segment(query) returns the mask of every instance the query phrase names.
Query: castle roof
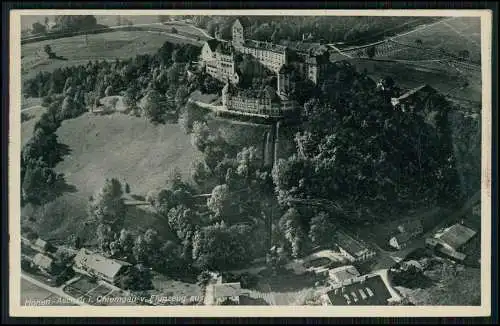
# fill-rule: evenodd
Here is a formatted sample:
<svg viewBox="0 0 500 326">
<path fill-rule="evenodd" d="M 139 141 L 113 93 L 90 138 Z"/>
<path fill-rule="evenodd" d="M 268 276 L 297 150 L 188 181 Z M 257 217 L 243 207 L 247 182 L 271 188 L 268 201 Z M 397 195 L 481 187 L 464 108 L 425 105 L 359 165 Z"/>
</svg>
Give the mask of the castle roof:
<svg viewBox="0 0 500 326">
<path fill-rule="evenodd" d="M 286 46 L 274 44 L 269 42 L 265 42 L 254 40 L 246 40 L 245 42 L 245 46 L 248 47 L 265 50 L 276 52 L 282 54 L 287 50 Z"/>
<path fill-rule="evenodd" d="M 216 47 L 216 51 L 223 54 L 227 54 L 228 55 L 233 53 L 233 50 L 231 44 L 228 42 L 220 42 L 219 40 L 219 44 Z"/>
<path fill-rule="evenodd" d="M 214 39 L 210 39 L 206 41 L 206 42 L 210 48 L 212 50 L 210 51 L 215 51 L 218 45 L 221 43 L 220 40 Z"/>
</svg>

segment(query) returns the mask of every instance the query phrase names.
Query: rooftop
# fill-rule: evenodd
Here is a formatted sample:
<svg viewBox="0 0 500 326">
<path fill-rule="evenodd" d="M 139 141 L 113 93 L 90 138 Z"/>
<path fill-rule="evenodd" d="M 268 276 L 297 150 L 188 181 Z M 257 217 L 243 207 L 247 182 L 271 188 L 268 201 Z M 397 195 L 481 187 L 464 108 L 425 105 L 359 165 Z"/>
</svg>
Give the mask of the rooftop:
<svg viewBox="0 0 500 326">
<path fill-rule="evenodd" d="M 287 50 L 286 46 L 279 45 L 268 42 L 264 42 L 255 40 L 246 40 L 245 42 L 245 46 L 258 49 L 262 49 L 279 53 L 283 54 Z"/>
<path fill-rule="evenodd" d="M 39 238 L 35 241 L 34 245 L 43 249 L 46 249 L 48 246 L 49 245 L 47 241 L 43 240 L 40 238 Z"/>
<path fill-rule="evenodd" d="M 233 53 L 233 49 L 231 43 L 227 42 L 222 42 L 220 40 L 216 47 L 216 51 L 223 54 L 229 55 Z"/>
<path fill-rule="evenodd" d="M 206 42 L 210 48 L 212 50 L 210 51 L 215 51 L 217 47 L 221 41 L 216 39 L 210 39 L 206 41 Z"/>
<path fill-rule="evenodd" d="M 336 288 L 326 293 L 332 305 L 386 305 L 388 304 L 387 300 L 391 298 L 391 295 L 380 275 L 375 275 L 360 279 L 360 282 L 354 283 Z"/>
<path fill-rule="evenodd" d="M 215 284 L 213 287 L 214 298 L 223 298 L 228 297 L 239 296 L 241 292 L 241 285 L 238 281 L 233 283 L 229 283 Z"/>
<path fill-rule="evenodd" d="M 473 237 L 474 237 L 477 232 L 463 225 L 459 224 L 456 224 L 446 229 L 441 233 L 436 235 L 436 237 L 448 245 L 455 250 L 457 250 L 466 243 Z"/>
<path fill-rule="evenodd" d="M 347 265 L 339 267 L 329 270 L 329 273 L 330 277 L 335 278 L 337 282 L 343 282 L 351 279 L 360 276 L 360 274 L 356 268 L 354 266 L 350 265 Z"/>
<path fill-rule="evenodd" d="M 408 242 L 411 238 L 411 235 L 408 233 L 405 232 L 398 234 L 393 237 L 394 238 L 398 241 L 397 242 L 401 244 L 404 243 Z"/>
<path fill-rule="evenodd" d="M 33 261 L 36 265 L 45 269 L 49 269 L 51 268 L 53 263 L 53 259 L 47 256 L 40 253 L 38 253 L 33 257 Z"/>
<path fill-rule="evenodd" d="M 131 265 L 129 263 L 112 259 L 107 258 L 99 254 L 94 253 L 84 248 L 79 251 L 75 257 L 75 263 L 85 266 L 90 269 L 101 274 L 105 275 L 106 277 L 113 278 L 118 274 L 122 267 Z"/>
<path fill-rule="evenodd" d="M 363 254 L 368 251 L 368 248 L 363 244 L 359 241 L 353 238 L 345 233 L 338 231 L 336 234 L 336 244 L 349 253 L 354 256 L 359 256 Z"/>
</svg>

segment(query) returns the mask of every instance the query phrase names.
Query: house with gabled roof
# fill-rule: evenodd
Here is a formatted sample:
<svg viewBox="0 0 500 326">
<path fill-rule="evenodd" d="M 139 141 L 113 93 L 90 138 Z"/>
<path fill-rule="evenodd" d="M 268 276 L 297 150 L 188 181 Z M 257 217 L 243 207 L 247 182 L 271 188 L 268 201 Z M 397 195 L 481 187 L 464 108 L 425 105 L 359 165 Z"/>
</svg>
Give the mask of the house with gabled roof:
<svg viewBox="0 0 500 326">
<path fill-rule="evenodd" d="M 376 255 L 375 251 L 362 242 L 341 231 L 337 231 L 335 235 L 335 242 L 341 255 L 343 256 L 351 262 L 360 262 L 371 259 Z"/>
<path fill-rule="evenodd" d="M 433 248 L 437 251 L 454 259 L 460 261 L 465 260 L 466 256 L 463 252 L 471 241 L 477 234 L 477 232 L 461 224 L 457 223 L 437 233 L 432 237 L 426 239 L 426 246 Z"/>
<path fill-rule="evenodd" d="M 40 238 L 37 238 L 35 242 L 33 244 L 34 249 L 35 249 L 40 252 L 44 253 L 50 251 L 52 248 L 51 244 L 47 241 Z"/>
<path fill-rule="evenodd" d="M 82 248 L 77 254 L 74 259 L 73 269 L 77 272 L 91 276 L 95 276 L 112 284 L 118 283 L 122 276 L 126 275 L 131 269 L 132 265 L 129 263 L 105 257 L 100 254 L 94 253 L 84 248 Z"/>
</svg>

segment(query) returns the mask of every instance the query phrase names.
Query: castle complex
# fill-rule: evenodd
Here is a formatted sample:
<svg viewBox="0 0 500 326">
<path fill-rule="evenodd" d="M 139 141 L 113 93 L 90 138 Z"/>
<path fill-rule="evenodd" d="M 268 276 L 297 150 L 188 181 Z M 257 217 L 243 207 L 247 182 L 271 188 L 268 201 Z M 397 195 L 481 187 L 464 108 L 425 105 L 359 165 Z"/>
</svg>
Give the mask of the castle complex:
<svg viewBox="0 0 500 326">
<path fill-rule="evenodd" d="M 327 69 L 330 63 L 328 52 L 315 53 L 310 49 L 294 49 L 290 47 L 276 44 L 248 39 L 248 32 L 249 24 L 246 18 L 239 18 L 232 24 L 232 41 L 222 40 L 218 31 L 215 34 L 215 38 L 205 42 L 201 54 L 201 63 L 207 73 L 214 77 L 226 83 L 222 95 L 222 102 L 225 109 L 271 116 L 282 116 L 297 109 L 298 105 L 293 98 L 294 85 L 292 75 L 295 75 L 304 80 L 309 80 L 316 85 L 325 77 Z M 243 77 L 239 71 L 235 59 L 236 54 L 245 54 L 250 55 L 272 72 L 276 74 L 277 79 L 276 94 L 263 93 L 259 95 L 241 95 L 237 86 Z"/>
</svg>

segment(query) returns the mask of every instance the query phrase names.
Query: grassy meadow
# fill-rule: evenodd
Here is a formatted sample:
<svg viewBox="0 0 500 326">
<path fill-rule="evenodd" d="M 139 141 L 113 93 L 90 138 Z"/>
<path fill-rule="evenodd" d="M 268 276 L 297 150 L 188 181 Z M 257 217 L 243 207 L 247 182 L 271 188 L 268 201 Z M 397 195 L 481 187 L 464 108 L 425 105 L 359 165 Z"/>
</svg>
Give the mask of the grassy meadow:
<svg viewBox="0 0 500 326">
<path fill-rule="evenodd" d="M 456 54 L 462 50 L 469 50 L 471 61 L 480 61 L 481 57 L 481 29 L 479 17 L 454 17 L 450 19 L 445 19 L 438 23 L 433 25 L 428 28 L 422 28 L 413 32 L 394 37 L 393 39 L 398 42 L 414 46 L 417 40 L 422 40 L 422 47 L 438 50 L 442 48 L 449 53 Z"/>
<path fill-rule="evenodd" d="M 39 71 L 46 71 L 50 72 L 58 68 L 68 67 L 83 64 L 87 64 L 89 60 L 104 60 L 127 59 L 139 55 L 155 53 L 166 41 L 175 42 L 186 42 L 181 38 L 158 32 L 138 31 L 115 31 L 111 32 L 88 35 L 86 43 L 84 35 L 24 44 L 21 49 L 22 61 L 22 79 L 25 80 L 34 77 Z M 50 45 L 53 51 L 59 56 L 65 58 L 65 60 L 57 59 L 46 59 L 37 55 L 37 52 L 42 51 L 45 45 Z"/>
<path fill-rule="evenodd" d="M 129 183 L 132 194 L 144 196 L 150 191 L 164 187 L 169 176 L 174 170 L 178 170 L 186 180 L 190 178 L 191 162 L 199 158 L 201 154 L 191 146 L 190 137 L 183 132 L 177 124 L 155 125 L 145 119 L 119 113 L 107 115 L 96 115 L 87 113 L 77 118 L 66 120 L 57 131 L 58 141 L 69 146 L 71 152 L 56 168 L 57 172 L 64 173 L 67 183 L 76 187 L 76 192 L 69 192 L 42 208 L 36 210 L 29 206 L 23 208 L 23 216 L 27 217 L 32 216 L 37 220 L 36 225 L 40 233 L 56 238 L 64 238 L 77 230 L 84 233 L 93 231 L 92 227 L 85 225 L 88 198 L 102 186 L 105 178 L 115 177 L 124 182 Z M 126 226 L 136 229 L 151 227 L 164 231 L 152 213 L 137 207 L 130 207 L 126 221 Z M 22 129 L 32 129 L 35 118 L 23 123 Z M 22 135 L 24 143 L 31 135 L 28 130 Z"/>
</svg>

